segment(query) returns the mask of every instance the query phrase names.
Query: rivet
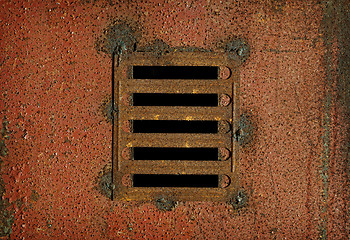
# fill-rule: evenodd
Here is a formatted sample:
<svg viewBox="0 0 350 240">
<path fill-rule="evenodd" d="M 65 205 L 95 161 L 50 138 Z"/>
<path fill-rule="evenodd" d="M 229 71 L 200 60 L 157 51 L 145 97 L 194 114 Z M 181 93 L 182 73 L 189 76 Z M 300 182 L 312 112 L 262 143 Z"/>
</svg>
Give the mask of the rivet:
<svg viewBox="0 0 350 240">
<path fill-rule="evenodd" d="M 230 96 L 226 94 L 222 94 L 220 98 L 220 106 L 228 106 L 230 104 L 231 100 Z"/>
<path fill-rule="evenodd" d="M 228 133 L 231 129 L 230 123 L 226 121 L 219 121 L 218 128 L 218 132 L 221 133 Z"/>
<path fill-rule="evenodd" d="M 230 151 L 226 148 L 219 148 L 219 160 L 223 160 L 221 161 L 227 160 L 230 156 Z"/>
<path fill-rule="evenodd" d="M 122 154 L 121 154 L 123 158 L 123 159 L 127 160 L 131 160 L 131 149 L 127 147 L 128 148 L 125 148 L 122 150 Z"/>
<path fill-rule="evenodd" d="M 220 184 L 221 188 L 225 188 L 229 186 L 231 182 L 231 179 L 226 175 L 222 175 L 221 178 L 221 182 Z"/>
<path fill-rule="evenodd" d="M 229 68 L 225 66 L 222 66 L 218 69 L 220 70 L 219 74 L 220 72 L 219 76 L 220 74 L 220 79 L 224 79 L 224 80 L 229 78 L 231 75 L 231 70 Z"/>
<path fill-rule="evenodd" d="M 122 180 L 122 184 L 126 187 L 132 187 L 132 179 L 131 174 L 125 174 L 124 176 L 123 174 Z"/>
</svg>

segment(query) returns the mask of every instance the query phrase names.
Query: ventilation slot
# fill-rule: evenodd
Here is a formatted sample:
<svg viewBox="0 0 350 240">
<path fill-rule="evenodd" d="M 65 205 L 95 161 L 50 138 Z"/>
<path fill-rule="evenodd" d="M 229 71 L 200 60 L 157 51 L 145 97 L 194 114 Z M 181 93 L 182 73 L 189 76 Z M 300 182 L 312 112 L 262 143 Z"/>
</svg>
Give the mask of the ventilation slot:
<svg viewBox="0 0 350 240">
<path fill-rule="evenodd" d="M 132 98 L 133 100 L 133 106 L 200 106 L 204 107 L 207 106 L 211 107 L 218 106 L 218 94 L 176 94 L 154 93 L 134 93 Z"/>
<path fill-rule="evenodd" d="M 196 188 L 218 188 L 219 180 L 219 175 L 176 175 L 154 174 L 133 174 L 133 186 L 136 187 L 176 187 L 181 188 L 179 187 Z"/>
<path fill-rule="evenodd" d="M 218 79 L 218 67 L 210 66 L 133 66 L 133 78 L 136 79 Z"/>
<path fill-rule="evenodd" d="M 133 132 L 136 133 L 218 133 L 218 121 L 188 121 L 166 120 L 133 120 Z"/>
<path fill-rule="evenodd" d="M 218 161 L 218 148 L 161 148 L 139 147 L 134 147 L 133 152 L 134 160 L 194 160 L 201 161 L 199 160 L 206 161 Z"/>
</svg>

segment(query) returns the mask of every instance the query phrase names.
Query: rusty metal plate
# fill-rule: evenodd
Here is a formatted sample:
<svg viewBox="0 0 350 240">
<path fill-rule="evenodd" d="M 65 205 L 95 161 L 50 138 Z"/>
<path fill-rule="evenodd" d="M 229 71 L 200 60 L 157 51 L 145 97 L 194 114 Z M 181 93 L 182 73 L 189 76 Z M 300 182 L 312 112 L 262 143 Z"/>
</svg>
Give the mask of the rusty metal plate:
<svg viewBox="0 0 350 240">
<path fill-rule="evenodd" d="M 114 117 L 113 165 L 114 199 L 123 200 L 151 200 L 163 196 L 182 201 L 226 201 L 237 193 L 238 175 L 237 147 L 232 135 L 237 131 L 237 121 L 239 110 L 238 96 L 239 90 L 239 73 L 237 63 L 227 58 L 225 54 L 220 53 L 188 52 L 175 52 L 160 56 L 152 53 L 142 53 L 138 52 L 123 57 L 119 64 L 115 66 L 114 99 L 118 110 Z M 213 98 L 214 104 L 199 104 L 205 99 Z M 172 99 L 170 103 L 157 102 L 157 98 L 161 101 Z M 214 156 L 210 161 L 210 153 Z M 203 154 L 196 157 L 196 153 Z M 161 77 L 168 76 L 167 80 Z M 135 105 L 132 103 L 135 96 Z M 146 99 L 153 96 L 152 100 Z"/>
</svg>

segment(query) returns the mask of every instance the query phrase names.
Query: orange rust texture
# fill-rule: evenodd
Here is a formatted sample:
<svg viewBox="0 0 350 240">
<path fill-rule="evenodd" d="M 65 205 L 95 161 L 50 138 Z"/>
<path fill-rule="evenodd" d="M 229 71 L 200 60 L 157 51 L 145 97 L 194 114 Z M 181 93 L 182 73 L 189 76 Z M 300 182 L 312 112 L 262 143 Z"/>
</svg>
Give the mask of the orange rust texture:
<svg viewBox="0 0 350 240">
<path fill-rule="evenodd" d="M 167 1 L 90 1 L 10 1 L 0 1 L 1 54 L 0 63 L 1 79 L 0 120 L 7 123 L 8 137 L 3 135 L 1 161 L 1 177 L 4 188 L 2 202 L 8 201 L 7 211 L 13 212 L 14 222 L 11 226 L 11 239 L 138 239 L 142 238 L 155 239 L 245 239 L 256 238 L 297 239 L 314 238 L 344 239 L 349 235 L 348 179 L 347 150 L 344 146 L 348 124 L 343 105 L 337 103 L 338 34 L 332 32 L 332 16 L 327 15 L 328 4 L 317 1 Z M 179 202 L 174 211 L 159 211 L 152 202 L 112 202 L 97 190 L 99 173 L 111 162 L 111 124 L 100 109 L 111 93 L 111 57 L 96 50 L 95 43 L 109 24 L 118 19 L 125 21 L 137 30 L 139 44 L 144 45 L 159 38 L 172 47 L 198 47 L 215 50 L 221 43 L 235 36 L 245 39 L 251 46 L 250 58 L 241 66 L 241 110 L 255 126 L 253 139 L 241 148 L 240 161 L 240 182 L 249 198 L 248 205 L 236 211 L 230 204 L 205 202 Z"/>
</svg>

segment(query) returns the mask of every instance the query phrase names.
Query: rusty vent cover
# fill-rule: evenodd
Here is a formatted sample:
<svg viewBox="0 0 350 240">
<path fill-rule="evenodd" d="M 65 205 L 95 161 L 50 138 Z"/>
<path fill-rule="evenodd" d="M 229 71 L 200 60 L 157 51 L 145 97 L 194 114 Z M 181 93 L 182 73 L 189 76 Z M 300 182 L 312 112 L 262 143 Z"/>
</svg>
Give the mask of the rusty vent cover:
<svg viewBox="0 0 350 240">
<path fill-rule="evenodd" d="M 114 119 L 113 168 L 114 198 L 121 200 L 151 200 L 161 196 L 167 196 L 172 199 L 184 201 L 226 201 L 237 192 L 237 147 L 232 135 L 237 131 L 236 121 L 238 110 L 239 72 L 235 62 L 228 59 L 226 54 L 197 52 L 175 52 L 161 56 L 150 53 L 135 53 L 125 56 L 115 69 L 114 95 L 118 109 Z"/>
</svg>

